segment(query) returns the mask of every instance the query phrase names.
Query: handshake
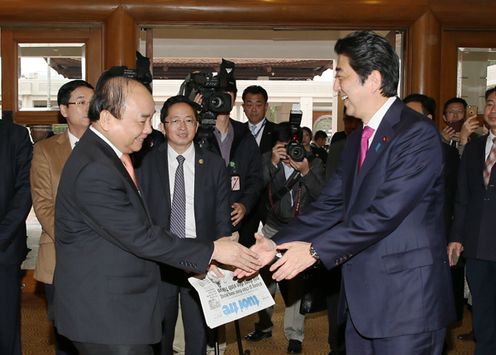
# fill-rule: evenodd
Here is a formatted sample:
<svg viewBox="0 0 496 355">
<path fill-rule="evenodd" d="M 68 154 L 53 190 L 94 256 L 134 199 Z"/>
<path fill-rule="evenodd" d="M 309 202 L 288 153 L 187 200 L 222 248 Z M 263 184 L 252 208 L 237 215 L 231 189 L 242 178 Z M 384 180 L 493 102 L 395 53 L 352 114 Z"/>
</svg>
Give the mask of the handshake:
<svg viewBox="0 0 496 355">
<path fill-rule="evenodd" d="M 273 279 L 279 281 L 286 279 L 291 279 L 309 267 L 316 263 L 318 259 L 311 254 L 311 243 L 297 241 L 285 243 L 278 245 L 271 240 L 258 233 L 255 236 L 256 242 L 250 249 L 246 248 L 239 244 L 234 242 L 230 237 L 222 238 L 214 242 L 214 252 L 211 259 L 225 264 L 235 266 L 234 276 L 239 279 L 246 278 L 253 275 L 261 268 L 269 264 L 275 259 L 277 254 L 277 261 L 270 267 L 270 271 L 274 272 Z"/>
</svg>

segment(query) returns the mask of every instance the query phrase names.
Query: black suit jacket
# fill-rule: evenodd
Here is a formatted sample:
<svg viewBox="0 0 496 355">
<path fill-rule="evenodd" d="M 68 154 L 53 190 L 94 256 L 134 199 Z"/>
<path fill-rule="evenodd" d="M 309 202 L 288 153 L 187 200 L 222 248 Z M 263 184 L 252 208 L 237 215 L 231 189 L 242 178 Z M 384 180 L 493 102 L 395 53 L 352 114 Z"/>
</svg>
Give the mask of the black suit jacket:
<svg viewBox="0 0 496 355">
<path fill-rule="evenodd" d="M 475 258 L 483 260 L 496 261 L 496 242 L 494 228 L 494 220 L 496 212 L 496 170 L 493 166 L 488 188 L 484 188 L 483 177 L 483 171 L 485 164 L 485 148 L 487 135 L 472 139 L 466 146 L 460 162 L 458 180 L 458 186 L 455 207 L 455 215 L 450 238 L 451 242 L 460 242 L 464 247 L 463 255 L 467 258 Z"/>
<path fill-rule="evenodd" d="M 197 240 L 213 241 L 222 236 L 227 236 L 231 235 L 229 192 L 230 187 L 223 159 L 215 154 L 195 146 L 195 174 L 194 193 L 195 197 L 194 206 Z M 140 167 L 136 172 L 143 197 L 149 208 L 153 223 L 168 229 L 170 228 L 171 199 L 169 182 L 168 161 L 168 144 L 165 142 L 145 156 Z"/>
<path fill-rule="evenodd" d="M 55 295 L 55 323 L 59 332 L 74 341 L 104 344 L 150 344 L 158 342 L 161 337 L 161 319 L 158 293 L 160 281 L 159 265 L 153 260 L 196 272 L 203 272 L 207 269 L 213 250 L 213 243 L 174 238 L 165 228 L 154 225 L 139 193 L 120 160 L 110 146 L 88 128 L 66 163 L 61 177 L 56 200 L 55 229 L 56 244 Z"/>
<path fill-rule="evenodd" d="M 27 251 L 26 242 L 26 228 L 25 221 L 30 210 L 31 206 L 31 197 L 29 176 L 32 154 L 32 145 L 29 137 L 28 132 L 25 128 L 7 121 L 0 120 L 0 237 L 0 265 L 8 265 L 19 264 L 24 260 Z"/>
<path fill-rule="evenodd" d="M 194 204 L 196 232 L 197 240 L 213 241 L 219 238 L 231 235 L 231 209 L 229 205 L 229 183 L 223 159 L 217 155 L 195 145 L 195 200 Z M 168 158 L 168 147 L 167 141 L 145 155 L 140 168 L 136 172 L 143 198 L 148 206 L 153 223 L 166 229 L 170 230 L 171 197 L 170 192 Z M 191 275 L 172 266 L 161 264 L 162 280 L 189 287 L 187 279 Z"/>
<path fill-rule="evenodd" d="M 275 138 L 273 134 L 274 129 L 276 126 L 276 124 L 266 119 L 266 123 L 263 131 L 259 147 L 260 152 L 262 155 L 267 152 L 272 150 L 273 145 L 274 147 L 275 142 Z M 248 123 L 245 124 L 248 126 Z"/>
</svg>

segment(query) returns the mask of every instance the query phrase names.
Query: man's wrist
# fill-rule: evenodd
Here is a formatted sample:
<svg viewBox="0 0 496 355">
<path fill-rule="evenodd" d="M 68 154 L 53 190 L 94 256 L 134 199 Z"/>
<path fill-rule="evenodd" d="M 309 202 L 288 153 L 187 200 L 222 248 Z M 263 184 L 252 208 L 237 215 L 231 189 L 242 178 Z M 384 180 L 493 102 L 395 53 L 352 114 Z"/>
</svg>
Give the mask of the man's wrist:
<svg viewBox="0 0 496 355">
<path fill-rule="evenodd" d="M 310 246 L 309 250 L 310 256 L 311 256 L 317 261 L 321 260 L 320 259 L 320 257 L 317 252 L 314 248 L 312 244 L 310 244 Z"/>
</svg>

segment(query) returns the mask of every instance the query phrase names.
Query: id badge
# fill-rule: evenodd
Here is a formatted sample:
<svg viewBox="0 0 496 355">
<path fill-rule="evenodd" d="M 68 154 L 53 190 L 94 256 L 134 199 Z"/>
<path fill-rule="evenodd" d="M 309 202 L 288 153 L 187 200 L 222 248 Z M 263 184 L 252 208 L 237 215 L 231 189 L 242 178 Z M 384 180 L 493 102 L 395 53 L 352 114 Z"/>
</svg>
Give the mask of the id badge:
<svg viewBox="0 0 496 355">
<path fill-rule="evenodd" d="M 239 191 L 240 189 L 240 176 L 238 175 L 232 175 L 231 178 L 231 191 Z"/>
</svg>

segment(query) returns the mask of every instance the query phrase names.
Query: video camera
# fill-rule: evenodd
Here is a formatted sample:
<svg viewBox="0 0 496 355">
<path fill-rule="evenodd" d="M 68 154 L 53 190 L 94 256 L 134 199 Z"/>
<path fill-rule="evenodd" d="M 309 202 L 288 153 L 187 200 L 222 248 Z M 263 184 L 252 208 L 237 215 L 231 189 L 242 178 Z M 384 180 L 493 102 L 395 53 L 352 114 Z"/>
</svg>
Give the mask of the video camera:
<svg viewBox="0 0 496 355">
<path fill-rule="evenodd" d="M 202 94 L 202 102 L 200 115 L 200 126 L 215 126 L 215 120 L 218 114 L 228 114 L 232 109 L 232 97 L 225 92 L 236 87 L 236 82 L 234 76 L 235 63 L 227 60 L 223 59 L 218 74 L 210 72 L 209 73 L 201 72 L 193 72 L 188 75 L 181 86 L 179 94 L 187 97 L 193 102 L 197 94 Z"/>
<path fill-rule="evenodd" d="M 103 72 L 98 81 L 96 86 L 97 90 L 109 79 L 115 77 L 122 77 L 131 78 L 136 80 L 143 84 L 151 93 L 152 91 L 151 83 L 153 79 L 150 70 L 150 60 L 137 51 L 136 52 L 136 69 L 131 69 L 126 66 L 114 66 L 107 70 Z"/>
<path fill-rule="evenodd" d="M 302 130 L 300 126 L 302 118 L 302 112 L 298 104 L 294 104 L 290 112 L 289 121 L 291 133 L 290 140 L 286 146 L 286 150 L 288 155 L 293 161 L 300 162 L 306 157 L 308 158 L 308 154 L 307 154 L 302 142 Z"/>
</svg>

